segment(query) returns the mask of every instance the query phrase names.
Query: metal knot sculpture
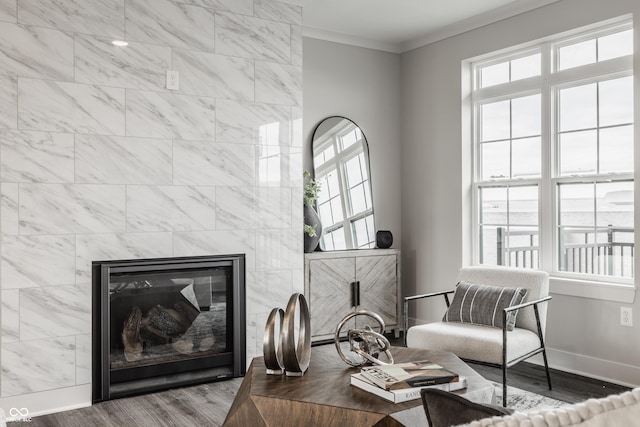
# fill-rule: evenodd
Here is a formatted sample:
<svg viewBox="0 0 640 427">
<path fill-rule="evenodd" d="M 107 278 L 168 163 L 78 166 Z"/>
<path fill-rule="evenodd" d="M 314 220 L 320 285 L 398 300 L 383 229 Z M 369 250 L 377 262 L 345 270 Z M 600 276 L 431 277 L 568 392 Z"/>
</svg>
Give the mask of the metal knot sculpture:
<svg viewBox="0 0 640 427">
<path fill-rule="evenodd" d="M 383 319 L 376 313 L 366 310 L 359 310 L 345 316 L 337 325 L 334 337 L 334 342 L 339 355 L 343 361 L 352 366 L 361 366 L 368 363 L 382 365 L 391 364 L 395 363 L 389 349 L 390 345 L 389 341 L 381 334 L 384 332 L 385 326 Z M 367 324 L 363 328 L 355 329 L 348 329 L 347 336 L 349 343 L 349 351 L 355 353 L 356 358 L 351 358 L 345 355 L 340 344 L 340 335 L 343 327 L 349 320 L 358 316 L 365 316 L 374 319 L 378 324 L 380 331 L 378 332 L 374 331 L 372 327 Z M 383 362 L 379 358 L 382 353 L 386 356 L 388 362 Z"/>
</svg>

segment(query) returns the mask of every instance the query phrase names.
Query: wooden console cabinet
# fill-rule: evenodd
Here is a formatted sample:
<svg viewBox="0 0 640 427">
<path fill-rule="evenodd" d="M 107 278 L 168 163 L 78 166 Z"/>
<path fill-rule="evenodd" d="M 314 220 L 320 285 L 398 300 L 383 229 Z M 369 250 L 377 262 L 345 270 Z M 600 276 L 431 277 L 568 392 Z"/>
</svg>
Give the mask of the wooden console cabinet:
<svg viewBox="0 0 640 427">
<path fill-rule="evenodd" d="M 336 327 L 342 318 L 349 313 L 359 310 L 367 310 L 377 313 L 383 318 L 387 331 L 394 330 L 397 336 L 401 325 L 400 300 L 400 252 L 396 249 L 367 249 L 357 250 L 305 253 L 305 296 L 309 305 L 311 321 L 311 338 L 313 342 L 333 339 Z M 346 333 L 351 327 L 362 327 L 365 322 L 373 326 L 377 324 L 372 318 L 357 316 L 355 321 L 343 327 L 342 332 Z"/>
</svg>

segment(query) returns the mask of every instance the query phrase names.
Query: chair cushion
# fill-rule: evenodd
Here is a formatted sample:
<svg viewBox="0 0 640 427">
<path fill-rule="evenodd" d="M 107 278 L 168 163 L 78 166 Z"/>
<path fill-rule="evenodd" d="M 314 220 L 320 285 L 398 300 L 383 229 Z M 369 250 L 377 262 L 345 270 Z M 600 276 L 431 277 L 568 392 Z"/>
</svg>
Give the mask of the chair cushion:
<svg viewBox="0 0 640 427">
<path fill-rule="evenodd" d="M 441 322 L 412 326 L 407 333 L 407 347 L 414 348 L 449 351 L 464 359 L 497 364 L 502 364 L 502 330 L 485 326 L 463 323 Z M 538 336 L 530 330 L 515 327 L 513 331 L 507 333 L 507 361 L 520 357 L 540 347 L 540 342 Z"/>
<path fill-rule="evenodd" d="M 475 403 L 461 396 L 441 390 L 425 388 L 421 390 L 421 397 L 428 422 L 430 427 L 448 427 L 481 419 L 493 416 L 511 415 L 514 411 L 495 405 Z"/>
<path fill-rule="evenodd" d="M 503 310 L 508 307 L 521 304 L 527 293 L 527 288 L 513 287 L 514 288 L 469 283 L 461 280 L 456 287 L 452 302 L 442 320 L 446 322 L 455 322 L 479 324 L 500 328 L 503 326 Z M 518 310 L 507 313 L 506 319 L 508 332 L 514 329 Z"/>
</svg>

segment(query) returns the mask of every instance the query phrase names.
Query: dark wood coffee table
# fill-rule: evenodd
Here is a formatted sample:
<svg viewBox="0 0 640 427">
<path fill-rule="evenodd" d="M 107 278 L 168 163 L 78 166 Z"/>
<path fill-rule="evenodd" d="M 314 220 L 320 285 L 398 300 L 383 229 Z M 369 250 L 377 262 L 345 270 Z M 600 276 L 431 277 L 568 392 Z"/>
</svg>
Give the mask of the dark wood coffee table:
<svg viewBox="0 0 640 427">
<path fill-rule="evenodd" d="M 226 418 L 224 426 L 280 426 L 289 425 L 312 426 L 427 426 L 426 416 L 420 399 L 397 404 L 391 403 L 375 395 L 350 385 L 350 374 L 359 372 L 359 368 L 351 368 L 341 360 L 333 344 L 311 348 L 311 360 L 309 370 L 301 377 L 291 377 L 266 375 L 263 357 L 254 358 L 249 368 Z M 453 354 L 448 352 L 392 347 L 391 351 L 396 363 L 428 359 L 468 378 L 468 388 L 455 392 L 478 403 L 495 403 L 495 394 L 493 385 Z"/>
</svg>

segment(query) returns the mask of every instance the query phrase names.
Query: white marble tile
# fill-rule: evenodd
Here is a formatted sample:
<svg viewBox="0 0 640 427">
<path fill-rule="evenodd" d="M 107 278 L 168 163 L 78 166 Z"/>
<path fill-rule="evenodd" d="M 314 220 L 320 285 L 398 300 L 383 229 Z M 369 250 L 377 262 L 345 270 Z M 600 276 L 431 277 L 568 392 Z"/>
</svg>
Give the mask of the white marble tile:
<svg viewBox="0 0 640 427">
<path fill-rule="evenodd" d="M 1 247 L 0 274 L 3 290 L 44 286 L 70 285 L 75 283 L 75 243 L 73 235 L 56 235 L 54 236 L 4 236 L 1 240 Z"/>
<path fill-rule="evenodd" d="M 127 186 L 127 230 L 131 232 L 152 231 L 173 231 L 212 230 L 215 225 L 215 187 L 163 186 L 132 186 Z"/>
<path fill-rule="evenodd" d="M 91 368 L 92 364 L 92 349 L 91 334 L 83 334 L 81 335 L 76 335 L 76 385 L 87 384 L 91 382 L 92 376 Z"/>
<path fill-rule="evenodd" d="M 124 26 L 125 0 L 18 0 L 18 7 L 19 23 L 41 27 L 45 27 L 85 34 L 93 34 L 117 38 L 124 38 Z"/>
<path fill-rule="evenodd" d="M 17 78 L 8 76 L 0 76 L 0 128 L 4 128 L 17 129 Z"/>
<path fill-rule="evenodd" d="M 74 138 L 72 134 L 9 130 L 0 130 L 0 179 L 4 182 L 70 183 L 74 182 Z"/>
<path fill-rule="evenodd" d="M 255 100 L 259 102 L 297 106 L 302 106 L 302 68 L 298 66 L 259 61 L 256 61 L 255 67 L 256 79 L 255 85 L 256 89 Z"/>
<path fill-rule="evenodd" d="M 292 115 L 291 130 L 291 141 L 292 139 L 291 147 L 303 147 L 304 142 L 303 131 L 303 108 L 299 106 L 300 107 L 292 107 L 291 110 Z"/>
<path fill-rule="evenodd" d="M 0 21 L 11 22 L 13 23 L 17 22 L 17 0 L 0 0 Z"/>
<path fill-rule="evenodd" d="M 255 193 L 256 189 L 253 187 L 216 187 L 216 230 L 251 229 L 255 227 L 255 208 L 256 200 Z"/>
<path fill-rule="evenodd" d="M 252 60 L 210 53 L 179 50 L 173 50 L 173 69 L 180 72 L 180 93 L 220 98 L 253 100 L 254 94 L 254 66 Z"/>
<path fill-rule="evenodd" d="M 91 316 L 90 312 L 91 302 L 91 288 L 88 284 L 81 286 L 65 286 L 32 288 L 20 290 L 20 340 L 23 341 L 62 336 L 89 333 L 91 329 Z"/>
<path fill-rule="evenodd" d="M 126 35 L 127 39 L 145 42 L 168 45 L 173 47 L 213 52 L 215 36 L 214 27 L 215 18 L 214 11 L 206 8 L 177 3 L 167 0 L 127 0 L 126 17 Z"/>
<path fill-rule="evenodd" d="M 125 117 L 124 108 L 125 102 L 124 89 L 60 82 L 18 78 L 18 124 L 20 129 L 63 132 L 124 135 L 125 125 Z"/>
<path fill-rule="evenodd" d="M 0 22 L 0 74 L 10 75 L 23 77 L 46 78 L 61 80 L 73 80 L 73 39 L 71 35 L 59 31 L 35 27 L 29 27 L 8 23 Z"/>
<path fill-rule="evenodd" d="M 303 262 L 303 255 L 302 245 L 303 235 L 300 229 L 291 230 L 285 229 L 280 230 L 256 230 L 256 271 L 267 270 L 291 269 L 300 268 Z"/>
<path fill-rule="evenodd" d="M 255 147 L 250 145 L 228 144 L 221 144 L 202 141 L 184 141 L 176 140 L 174 144 L 174 185 L 203 185 L 226 186 L 253 186 L 255 182 Z"/>
<path fill-rule="evenodd" d="M 289 24 L 302 25 L 302 20 L 303 16 L 302 13 L 303 9 L 302 6 L 296 5 L 290 3 L 272 0 L 255 0 L 254 7 L 254 13 L 256 17 L 267 19 L 280 22 L 284 22 Z"/>
<path fill-rule="evenodd" d="M 275 229 L 292 228 L 292 200 L 290 188 L 280 188 L 260 187 L 256 189 L 257 194 L 256 213 L 256 224 L 265 229 Z"/>
<path fill-rule="evenodd" d="M 64 337 L 4 344 L 1 351 L 2 363 L 2 370 L 1 385 L 2 397 L 6 397 L 66 387 L 75 385 L 75 336 L 70 336 Z"/>
<path fill-rule="evenodd" d="M 271 145 L 281 145 L 286 146 L 290 145 L 290 124 L 291 118 L 290 107 L 268 104 L 227 100 L 218 100 L 216 104 L 216 141 L 221 142 Z"/>
<path fill-rule="evenodd" d="M 291 270 L 274 270 L 270 271 L 255 271 L 255 281 L 246 284 L 246 308 L 248 313 L 264 313 L 269 314 L 273 308 L 278 307 L 284 310 L 292 293 L 293 286 Z M 266 323 L 266 315 L 265 317 L 265 323 L 262 324 L 263 328 Z"/>
<path fill-rule="evenodd" d="M 246 317 L 246 367 L 250 366 L 252 359 L 261 355 L 262 353 L 262 345 L 264 333 L 264 324 L 259 327 L 257 325 L 257 315 L 248 313 Z M 260 347 L 258 350 L 258 341 L 260 343 Z"/>
<path fill-rule="evenodd" d="M 168 139 L 141 138 L 91 135 L 75 135 L 75 183 L 129 184 L 151 184 L 166 185 L 172 183 L 172 141 Z"/>
<path fill-rule="evenodd" d="M 136 136 L 162 138 L 201 139 L 215 139 L 215 99 L 211 98 L 146 91 L 127 90 L 126 97 L 126 128 L 128 136 Z"/>
<path fill-rule="evenodd" d="M 297 66 L 303 66 L 303 31 L 301 25 L 291 25 L 291 64 Z"/>
<path fill-rule="evenodd" d="M 1 342 L 2 344 L 19 341 L 20 326 L 19 319 L 19 289 L 17 289 L 0 291 L 2 312 L 1 314 L 2 328 Z"/>
<path fill-rule="evenodd" d="M 228 13 L 216 13 L 215 22 L 215 33 L 216 53 L 227 55 L 289 63 L 291 58 L 290 39 L 290 25 L 284 23 Z"/>
<path fill-rule="evenodd" d="M 155 233 L 117 233 L 95 234 L 76 234 L 76 283 L 91 283 L 91 265 L 92 261 L 128 259 L 159 258 L 169 257 L 173 255 L 173 241 L 171 232 L 159 232 Z"/>
<path fill-rule="evenodd" d="M 246 270 L 251 271 L 255 270 L 255 259 L 256 255 L 255 244 L 255 232 L 248 230 L 230 230 L 228 231 L 206 231 L 184 232 L 174 232 L 174 256 L 189 256 L 206 255 L 229 254 L 245 254 Z"/>
<path fill-rule="evenodd" d="M 281 187 L 302 187 L 302 174 L 301 149 L 296 147 L 256 146 L 257 155 L 257 174 L 258 186 Z"/>
<path fill-rule="evenodd" d="M 183 3 L 201 6 L 213 9 L 248 15 L 253 15 L 253 8 L 254 0 L 174 0 L 178 3 Z"/>
<path fill-rule="evenodd" d="M 99 37 L 84 35 L 75 35 L 75 82 L 127 88 L 155 90 L 165 90 L 166 70 L 171 69 L 171 47 L 135 42 L 131 42 L 125 47 L 117 47 L 111 43 L 114 38 Z"/>
<path fill-rule="evenodd" d="M 93 185 L 77 184 L 73 185 L 57 184 L 21 184 L 20 189 L 20 228 L 21 234 L 54 234 L 104 232 L 122 232 L 126 230 L 125 215 L 125 186 L 107 185 Z"/>
<path fill-rule="evenodd" d="M 292 282 L 293 284 L 292 289 L 292 293 L 296 292 L 299 293 L 304 294 L 304 269 L 302 267 L 292 270 Z M 302 243 L 301 246 L 302 248 Z"/>
<path fill-rule="evenodd" d="M 11 183 L 0 184 L 0 230 L 2 235 L 19 235 L 19 185 Z"/>
</svg>

